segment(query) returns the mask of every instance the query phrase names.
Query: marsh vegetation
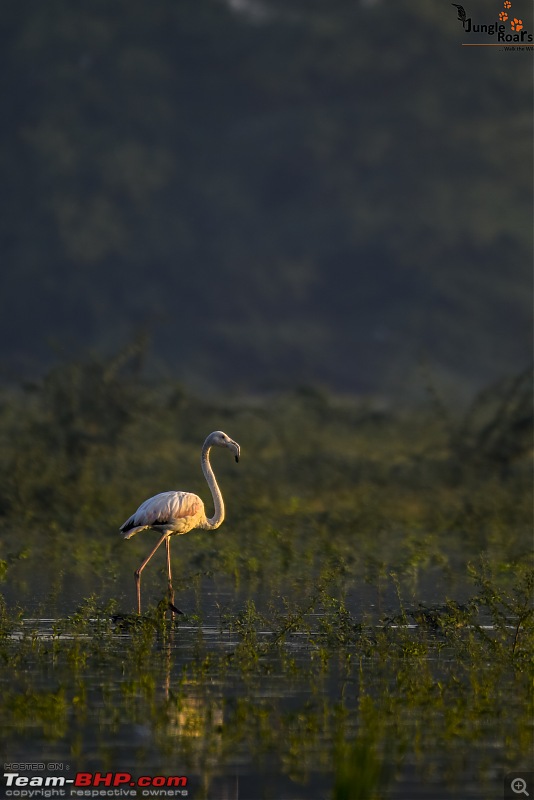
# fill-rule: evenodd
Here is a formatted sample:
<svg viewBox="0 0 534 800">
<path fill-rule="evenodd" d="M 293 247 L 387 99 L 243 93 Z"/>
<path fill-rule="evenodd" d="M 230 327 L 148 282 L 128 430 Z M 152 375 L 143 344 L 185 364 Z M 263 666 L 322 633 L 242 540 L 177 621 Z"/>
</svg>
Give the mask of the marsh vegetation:
<svg viewBox="0 0 534 800">
<path fill-rule="evenodd" d="M 311 387 L 260 398 L 200 399 L 171 381 L 155 388 L 143 380 L 128 352 L 115 359 L 62 365 L 34 384 L 2 390 L 0 412 L 0 563 L 3 599 L 0 609 L 0 748 L 4 761 L 58 761 L 78 770 L 115 770 L 188 776 L 189 797 L 258 799 L 481 798 L 500 794 L 505 772 L 528 768 L 532 745 L 532 696 L 528 687 L 534 642 L 533 609 L 530 375 L 504 381 L 478 396 L 467 411 L 448 410 L 432 395 L 423 409 L 400 411 L 381 403 L 328 395 Z M 209 500 L 197 460 L 205 434 L 221 427 L 243 446 L 240 466 L 215 454 L 213 462 L 227 505 L 227 521 L 216 533 L 194 532 L 173 541 L 176 600 L 185 614 L 170 621 L 165 610 L 164 553 L 144 572 L 144 616 L 134 616 L 134 572 L 156 536 L 147 531 L 124 543 L 116 529 L 145 496 L 170 488 L 189 489 Z"/>
</svg>

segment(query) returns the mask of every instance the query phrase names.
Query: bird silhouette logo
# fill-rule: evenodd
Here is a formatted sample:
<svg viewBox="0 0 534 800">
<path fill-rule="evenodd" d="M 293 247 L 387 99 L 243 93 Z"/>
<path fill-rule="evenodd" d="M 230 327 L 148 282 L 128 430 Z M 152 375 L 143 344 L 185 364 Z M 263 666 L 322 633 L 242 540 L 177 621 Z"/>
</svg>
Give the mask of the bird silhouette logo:
<svg viewBox="0 0 534 800">
<path fill-rule="evenodd" d="M 466 9 L 461 5 L 454 2 L 450 4 L 457 9 L 457 19 L 462 22 L 463 28 L 466 33 L 486 33 L 491 36 L 498 34 L 499 41 L 506 42 L 516 41 L 521 42 L 533 42 L 533 35 L 526 30 L 522 19 L 516 16 L 511 12 L 512 4 L 512 0 L 501 0 L 502 4 L 502 9 L 498 14 L 498 21 L 495 23 L 473 23 L 472 19 L 467 17 Z M 513 33 L 506 33 L 504 23 L 508 23 L 510 28 Z"/>
<path fill-rule="evenodd" d="M 466 12 L 463 6 L 458 4 L 452 3 L 450 4 L 454 6 L 457 8 L 458 17 L 456 18 L 464 23 L 467 17 Z"/>
</svg>

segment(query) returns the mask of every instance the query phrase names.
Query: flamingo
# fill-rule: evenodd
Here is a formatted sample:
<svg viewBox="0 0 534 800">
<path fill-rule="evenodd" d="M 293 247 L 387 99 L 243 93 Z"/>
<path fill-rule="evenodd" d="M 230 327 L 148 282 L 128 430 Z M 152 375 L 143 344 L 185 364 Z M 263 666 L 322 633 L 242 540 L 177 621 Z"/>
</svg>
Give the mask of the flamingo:
<svg viewBox="0 0 534 800">
<path fill-rule="evenodd" d="M 184 534 L 194 529 L 214 530 L 222 524 L 225 514 L 223 498 L 210 463 L 210 451 L 213 446 L 224 447 L 232 451 L 238 463 L 240 455 L 240 445 L 222 431 L 214 431 L 208 435 L 203 445 L 201 453 L 201 466 L 212 495 L 214 506 L 214 516 L 207 519 L 203 502 L 196 494 L 180 491 L 168 491 L 160 493 L 144 501 L 133 515 L 128 518 L 119 529 L 125 540 L 146 529 L 152 529 L 161 533 L 161 537 L 153 549 L 134 573 L 136 589 L 138 614 L 141 614 L 141 592 L 140 587 L 141 573 L 164 541 L 166 546 L 168 585 L 171 611 L 180 613 L 174 606 L 174 594 L 172 583 L 170 556 L 170 536 Z"/>
</svg>

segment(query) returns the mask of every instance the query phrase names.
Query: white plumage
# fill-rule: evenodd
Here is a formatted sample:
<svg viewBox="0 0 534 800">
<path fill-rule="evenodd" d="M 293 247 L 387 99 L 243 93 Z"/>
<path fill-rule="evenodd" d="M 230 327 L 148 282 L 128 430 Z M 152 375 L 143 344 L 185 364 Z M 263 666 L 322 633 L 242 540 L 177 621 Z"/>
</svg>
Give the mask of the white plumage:
<svg viewBox="0 0 534 800">
<path fill-rule="evenodd" d="M 144 501 L 133 515 L 124 522 L 119 531 L 126 540 L 144 529 L 154 529 L 163 534 L 156 545 L 134 574 L 136 586 L 138 613 L 141 613 L 140 577 L 143 570 L 162 543 L 166 542 L 169 596 L 171 609 L 176 612 L 172 582 L 170 558 L 170 539 L 172 535 L 183 534 L 195 528 L 213 530 L 222 524 L 225 514 L 223 498 L 210 463 L 209 454 L 212 446 L 226 447 L 234 453 L 237 463 L 240 455 L 240 446 L 222 431 L 214 431 L 205 440 L 201 454 L 201 466 L 211 492 L 214 504 L 214 516 L 207 519 L 203 502 L 196 494 L 180 491 L 168 491 L 160 493 Z"/>
<path fill-rule="evenodd" d="M 129 539 L 137 533 L 148 528 L 154 528 L 158 530 L 167 528 L 174 534 L 182 534 L 198 527 L 203 527 L 202 523 L 206 520 L 204 504 L 198 496 L 192 493 L 177 491 L 167 491 L 158 494 L 144 501 L 134 514 L 121 527 L 121 531 L 125 539 Z"/>
</svg>

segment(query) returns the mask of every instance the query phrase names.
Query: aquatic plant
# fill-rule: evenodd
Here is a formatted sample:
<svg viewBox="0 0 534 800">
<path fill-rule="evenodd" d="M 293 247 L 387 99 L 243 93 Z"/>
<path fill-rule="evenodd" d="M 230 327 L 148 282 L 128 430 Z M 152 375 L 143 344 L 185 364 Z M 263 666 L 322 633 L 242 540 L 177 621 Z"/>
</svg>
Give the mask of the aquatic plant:
<svg viewBox="0 0 534 800">
<path fill-rule="evenodd" d="M 200 401 L 172 383 L 155 390 L 124 363 L 87 363 L 60 370 L 27 390 L 0 405 L 0 566 L 3 576 L 0 610 L 0 660 L 4 668 L 0 708 L 0 743 L 5 759 L 61 758 L 86 770 L 88 752 L 96 770 L 143 763 L 169 775 L 179 766 L 191 774 L 192 795 L 208 798 L 228 774 L 263 781 L 265 797 L 355 798 L 382 794 L 411 780 L 459 787 L 466 776 L 476 774 L 482 797 L 495 790 L 496 773 L 527 767 L 532 738 L 529 674 L 534 643 L 530 461 L 520 447 L 511 459 L 476 458 L 471 445 L 495 416 L 475 413 L 468 458 L 434 411 L 402 413 L 309 390 L 265 398 Z M 164 557 L 146 579 L 148 610 L 141 616 L 132 613 L 130 578 L 146 547 L 132 540 L 130 563 L 115 531 L 137 498 L 174 485 L 178 462 L 194 491 L 199 491 L 197 441 L 207 428 L 227 427 L 253 456 L 238 473 L 221 463 L 229 511 L 224 535 L 179 537 L 174 551 L 175 589 L 184 615 L 170 621 L 158 571 L 164 569 Z M 503 393 L 504 409 L 522 409 L 523 381 Z M 139 400 L 123 408 L 125 386 L 134 390 Z M 449 422 L 459 431 L 466 423 L 447 410 Z M 107 401 L 113 410 L 108 421 L 99 418 Z M 87 387 L 96 382 L 94 408 Z M 495 430 L 486 441 L 504 442 Z"/>
</svg>

